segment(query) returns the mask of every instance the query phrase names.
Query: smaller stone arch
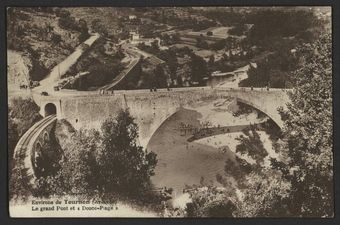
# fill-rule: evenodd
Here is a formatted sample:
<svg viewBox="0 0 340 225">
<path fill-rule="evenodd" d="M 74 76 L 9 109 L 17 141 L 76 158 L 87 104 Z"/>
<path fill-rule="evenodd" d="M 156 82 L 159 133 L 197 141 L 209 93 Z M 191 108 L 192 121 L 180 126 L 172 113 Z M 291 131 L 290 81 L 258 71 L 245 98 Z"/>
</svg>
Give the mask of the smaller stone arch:
<svg viewBox="0 0 340 225">
<path fill-rule="evenodd" d="M 47 142 L 50 140 L 49 135 L 47 131 L 45 131 L 43 135 L 43 139 L 46 143 Z"/>
<path fill-rule="evenodd" d="M 42 176 L 45 170 L 44 168 L 46 163 L 44 158 L 43 155 L 43 145 L 39 142 L 38 141 L 35 145 L 34 154 L 34 163 L 33 169 L 35 173 L 35 174 L 38 178 Z"/>
<path fill-rule="evenodd" d="M 53 115 L 57 113 L 57 108 L 55 104 L 53 103 L 47 103 L 44 108 L 44 116 L 46 117 L 50 115 Z"/>
<path fill-rule="evenodd" d="M 42 144 L 39 142 L 38 141 L 35 145 L 35 152 L 36 154 L 40 154 L 42 150 Z"/>
<path fill-rule="evenodd" d="M 36 142 L 35 145 L 33 157 L 34 166 L 36 167 L 40 166 L 38 164 L 38 158 L 41 157 L 42 148 L 42 144 L 40 142 Z"/>
</svg>

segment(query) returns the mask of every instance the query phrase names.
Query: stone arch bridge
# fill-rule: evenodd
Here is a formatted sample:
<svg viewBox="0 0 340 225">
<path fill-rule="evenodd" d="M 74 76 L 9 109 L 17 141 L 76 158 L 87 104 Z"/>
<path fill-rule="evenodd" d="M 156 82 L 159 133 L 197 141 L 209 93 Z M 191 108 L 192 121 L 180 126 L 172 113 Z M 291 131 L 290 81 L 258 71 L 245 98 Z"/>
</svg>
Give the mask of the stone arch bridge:
<svg viewBox="0 0 340 225">
<path fill-rule="evenodd" d="M 148 90 L 144 90 L 97 92 L 61 91 L 48 96 L 43 96 L 37 93 L 33 95 L 33 99 L 40 107 L 40 113 L 45 117 L 29 129 L 20 139 L 15 149 L 15 160 L 24 170 L 29 178 L 31 185 L 34 185 L 35 175 L 35 154 L 43 144 L 49 136 L 57 119 L 65 119 L 71 123 L 76 129 L 83 128 L 99 128 L 102 122 L 107 118 L 111 116 L 115 116 L 119 110 L 128 108 L 139 127 L 139 144 L 146 148 L 149 141 L 158 128 L 169 118 L 182 108 L 191 107 L 201 102 L 212 102 L 221 99 L 228 99 L 232 98 L 237 101 L 247 104 L 263 112 L 275 122 L 279 127 L 283 128 L 283 122 L 277 110 L 280 107 L 285 108 L 289 100 L 287 93 L 290 90 L 274 89 L 269 90 L 258 88 L 223 88 L 195 87 L 193 88 L 179 88 L 168 90 L 164 89 L 160 89 L 155 92 L 151 92 Z"/>
<path fill-rule="evenodd" d="M 103 92 L 55 92 L 55 95 L 47 96 L 36 95 L 34 98 L 35 102 L 40 106 L 42 115 L 47 116 L 51 114 L 56 114 L 58 119 L 66 119 L 77 129 L 86 127 L 89 128 L 99 128 L 102 121 L 111 116 L 113 116 L 121 109 L 129 108 L 131 114 L 139 126 L 140 142 L 142 146 L 146 147 L 151 137 L 164 121 L 170 117 L 181 108 L 191 107 L 198 102 L 207 102 L 225 98 L 233 98 L 240 102 L 247 104 L 261 111 L 269 117 L 282 129 L 283 123 L 277 109 L 280 107 L 285 108 L 289 98 L 287 94 L 288 90 L 281 89 L 249 88 L 221 88 L 199 87 L 193 87 L 191 88 L 177 88 L 169 90 L 164 89 L 160 89 L 155 92 L 151 92 L 147 90 L 115 91 Z"/>
</svg>

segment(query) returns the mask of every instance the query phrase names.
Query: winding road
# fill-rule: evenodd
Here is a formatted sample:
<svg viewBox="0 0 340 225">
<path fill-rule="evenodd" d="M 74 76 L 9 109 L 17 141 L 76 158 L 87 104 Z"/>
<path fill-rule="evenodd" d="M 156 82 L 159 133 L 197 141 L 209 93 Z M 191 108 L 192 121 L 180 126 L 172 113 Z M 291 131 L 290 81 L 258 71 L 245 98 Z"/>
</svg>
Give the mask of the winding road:
<svg viewBox="0 0 340 225">
<path fill-rule="evenodd" d="M 123 48 L 129 56 L 130 60 L 131 59 L 129 63 L 125 68 L 125 69 L 118 74 L 111 82 L 111 83 L 101 87 L 96 90 L 110 90 L 123 80 L 138 63 L 141 57 L 141 55 L 134 51 L 127 48 Z"/>
<path fill-rule="evenodd" d="M 90 46 L 101 36 L 97 33 L 95 33 L 89 38 L 77 47 L 74 52 L 65 59 L 60 63 L 53 68 L 48 76 L 44 79 L 40 81 L 40 86 L 39 86 L 34 89 L 41 91 L 53 92 L 54 85 L 55 87 L 62 76 L 69 70 L 71 66 L 75 64 L 81 55 L 85 52 L 84 45 L 89 46 Z"/>
</svg>

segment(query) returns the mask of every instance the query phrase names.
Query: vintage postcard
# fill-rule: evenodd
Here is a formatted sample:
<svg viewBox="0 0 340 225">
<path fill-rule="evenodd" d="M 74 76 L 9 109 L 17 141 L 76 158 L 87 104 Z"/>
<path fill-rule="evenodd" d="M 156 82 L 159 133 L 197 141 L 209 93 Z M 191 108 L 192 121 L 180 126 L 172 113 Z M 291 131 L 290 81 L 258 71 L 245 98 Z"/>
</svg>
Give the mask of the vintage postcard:
<svg viewBox="0 0 340 225">
<path fill-rule="evenodd" d="M 259 217 L 299 217 L 334 218 L 332 79 L 332 20 L 331 7 L 302 6 L 274 7 L 11 7 L 7 8 L 8 151 L 9 159 L 9 209 L 11 217 L 232 217 L 238 218 Z"/>
</svg>

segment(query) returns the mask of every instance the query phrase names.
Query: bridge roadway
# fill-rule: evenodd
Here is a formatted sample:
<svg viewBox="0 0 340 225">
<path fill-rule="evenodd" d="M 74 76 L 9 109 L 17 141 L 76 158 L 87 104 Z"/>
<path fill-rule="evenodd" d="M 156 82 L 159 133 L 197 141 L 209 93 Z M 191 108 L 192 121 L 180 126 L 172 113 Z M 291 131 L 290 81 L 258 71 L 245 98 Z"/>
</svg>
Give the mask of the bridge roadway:
<svg viewBox="0 0 340 225">
<path fill-rule="evenodd" d="M 46 117 L 39 121 L 35 124 L 27 131 L 24 134 L 20 139 L 17 144 L 14 151 L 14 155 L 15 163 L 27 174 L 22 177 L 28 177 L 31 185 L 34 185 L 34 181 L 36 177 L 35 175 L 34 158 L 34 144 L 42 132 L 57 119 L 56 115 L 51 115 Z"/>
<path fill-rule="evenodd" d="M 213 87 L 207 86 L 203 86 L 201 87 L 190 87 L 170 88 L 169 90 L 166 88 L 161 88 L 151 92 L 149 89 L 124 90 L 106 90 L 105 89 L 103 93 L 102 90 L 92 91 L 79 91 L 75 90 L 65 89 L 58 91 L 52 91 L 49 96 L 42 96 L 43 98 L 56 97 L 75 97 L 94 96 L 98 95 L 102 96 L 109 95 L 131 95 L 142 94 L 151 93 L 149 94 L 164 93 L 180 92 L 197 91 L 197 92 L 204 91 L 211 91 L 215 90 L 220 91 L 239 91 L 259 93 L 259 92 L 266 93 L 287 93 L 293 90 L 291 89 L 271 88 L 268 90 L 265 88 L 261 88 L 239 87 L 225 87 L 221 86 L 221 87 L 217 86 Z M 41 98 L 40 93 L 33 90 L 35 98 Z"/>
</svg>

